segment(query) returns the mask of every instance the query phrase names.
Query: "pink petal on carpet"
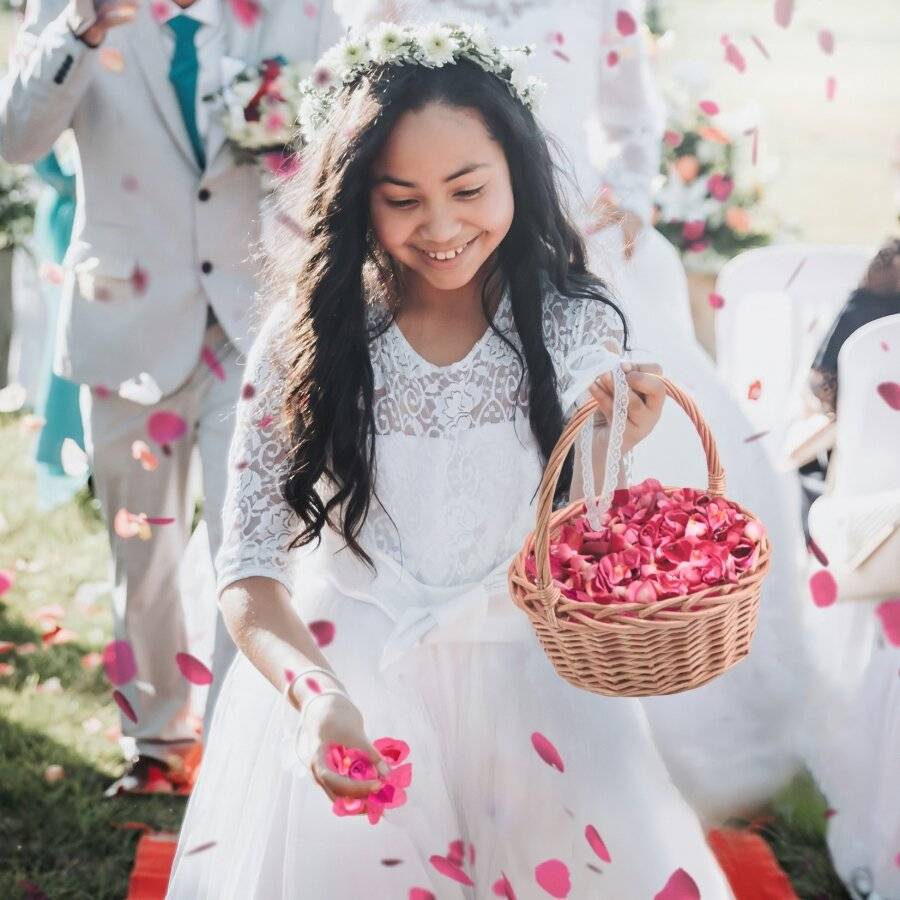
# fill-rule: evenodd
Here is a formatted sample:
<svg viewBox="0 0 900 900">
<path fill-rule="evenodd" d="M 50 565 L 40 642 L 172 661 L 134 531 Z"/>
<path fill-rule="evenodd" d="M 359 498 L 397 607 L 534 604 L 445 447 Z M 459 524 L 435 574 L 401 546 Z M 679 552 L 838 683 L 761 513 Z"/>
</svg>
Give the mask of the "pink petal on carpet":
<svg viewBox="0 0 900 900">
<path fill-rule="evenodd" d="M 435 894 L 423 888 L 414 887 L 409 890 L 408 900 L 436 900 Z"/>
<path fill-rule="evenodd" d="M 102 653 L 103 666 L 108 679 L 113 685 L 120 686 L 132 680 L 137 675 L 137 669 L 132 647 L 129 642 L 121 640 L 114 640 L 107 644 Z"/>
<path fill-rule="evenodd" d="M 894 410 L 900 410 L 900 383 L 894 382 L 884 382 L 878 385 L 877 390 L 880 397 Z"/>
<path fill-rule="evenodd" d="M 592 849 L 599 858 L 607 863 L 611 863 L 611 857 L 607 848 L 601 837 L 593 825 L 588 825 L 585 830 L 585 836 Z"/>
<path fill-rule="evenodd" d="M 834 52 L 834 33 L 827 29 L 821 29 L 818 33 L 818 43 L 823 52 L 830 55 Z"/>
<path fill-rule="evenodd" d="M 239 23 L 245 27 L 252 27 L 261 15 L 261 7 L 257 0 L 229 0 L 232 12 Z"/>
<path fill-rule="evenodd" d="M 534 869 L 535 880 L 540 887 L 554 898 L 567 898 L 571 890 L 571 881 L 569 869 L 561 860 L 551 859 L 540 864 Z"/>
<path fill-rule="evenodd" d="M 622 36 L 629 36 L 635 33 L 637 29 L 637 25 L 635 20 L 631 13 L 626 10 L 618 10 L 616 14 L 616 25 L 617 29 Z"/>
<path fill-rule="evenodd" d="M 187 653 L 180 652 L 175 655 L 176 662 L 184 678 L 193 684 L 200 685 L 207 685 L 211 683 L 213 679 L 212 673 L 202 662 L 192 655 Z"/>
<path fill-rule="evenodd" d="M 837 599 L 838 589 L 837 584 L 832 574 L 826 570 L 820 570 L 812 575 L 809 581 L 809 585 L 813 602 L 818 607 L 823 608 L 834 604 Z"/>
<path fill-rule="evenodd" d="M 783 28 L 789 27 L 792 18 L 794 7 L 794 0 L 775 0 L 774 11 L 774 17 L 777 24 Z"/>
<path fill-rule="evenodd" d="M 226 375 L 221 363 L 211 348 L 205 345 L 201 352 L 201 359 L 220 381 L 226 381 Z"/>
<path fill-rule="evenodd" d="M 128 717 L 132 722 L 137 723 L 137 716 L 132 706 L 128 700 L 118 689 L 112 691 L 112 697 L 124 715 Z"/>
<path fill-rule="evenodd" d="M 169 444 L 183 437 L 187 430 L 187 422 L 178 414 L 171 411 L 162 410 L 149 415 L 147 422 L 147 430 L 151 439 L 158 444 Z"/>
<path fill-rule="evenodd" d="M 700 890 L 693 878 L 683 869 L 677 869 L 669 879 L 661 891 L 655 895 L 654 900 L 701 900 Z"/>
<path fill-rule="evenodd" d="M 876 613 L 881 621 L 882 628 L 887 640 L 892 646 L 900 647 L 900 598 L 895 598 L 881 602 L 876 608 Z"/>
<path fill-rule="evenodd" d="M 468 886 L 474 886 L 474 883 L 467 874 L 450 860 L 445 857 L 436 854 L 431 856 L 429 861 L 436 870 L 441 874 L 461 884 Z"/>
<path fill-rule="evenodd" d="M 534 732 L 531 737 L 532 744 L 535 750 L 544 762 L 551 766 L 557 768 L 560 772 L 564 772 L 564 764 L 558 751 L 551 741 L 539 732 Z"/>
<path fill-rule="evenodd" d="M 701 100 L 698 105 L 702 112 L 709 116 L 713 116 L 719 113 L 720 109 L 717 103 L 711 100 Z"/>
<path fill-rule="evenodd" d="M 15 581 L 15 575 L 13 571 L 8 569 L 0 569 L 0 597 L 7 593 L 12 587 Z"/>
<path fill-rule="evenodd" d="M 319 647 L 326 647 L 332 643 L 335 635 L 335 626 L 331 621 L 323 620 L 318 620 L 313 622 L 309 623 L 308 628 L 313 635 Z"/>
<path fill-rule="evenodd" d="M 501 878 L 492 885 L 492 891 L 494 895 L 509 900 L 517 900 L 515 892 L 511 884 L 505 874 L 501 872 Z"/>
</svg>

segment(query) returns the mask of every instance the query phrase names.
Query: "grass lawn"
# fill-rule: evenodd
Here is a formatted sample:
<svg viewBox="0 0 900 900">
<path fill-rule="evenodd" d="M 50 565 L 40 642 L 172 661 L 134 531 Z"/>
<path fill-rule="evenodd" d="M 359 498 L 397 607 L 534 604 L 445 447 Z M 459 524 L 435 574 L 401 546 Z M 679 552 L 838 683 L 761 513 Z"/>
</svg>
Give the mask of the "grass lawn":
<svg viewBox="0 0 900 900">
<path fill-rule="evenodd" d="M 155 829 L 177 830 L 186 801 L 178 798 L 145 797 L 104 801 L 100 796 L 108 778 L 117 773 L 121 757 L 115 742 L 119 716 L 102 669 L 88 656 L 101 650 L 112 634 L 109 595 L 104 586 L 108 545 L 96 510 L 87 496 L 45 515 L 35 510 L 29 457 L 30 437 L 23 431 L 23 418 L 0 415 L 0 568 L 15 571 L 15 586 L 0 601 L 0 641 L 37 646 L 33 653 L 9 651 L 0 655 L 0 662 L 12 663 L 12 673 L 0 677 L 0 898 L 83 898 L 93 900 L 125 897 L 138 831 L 121 826 L 141 821 Z M 835 900 L 846 896 L 830 866 L 824 845 L 825 802 L 802 776 L 757 821 L 803 900 Z M 75 634 L 71 641 L 43 646 L 38 610 L 58 603 L 64 609 L 60 624 Z M 44 777 L 49 766 L 63 766 L 64 778 L 50 784 Z"/>
</svg>

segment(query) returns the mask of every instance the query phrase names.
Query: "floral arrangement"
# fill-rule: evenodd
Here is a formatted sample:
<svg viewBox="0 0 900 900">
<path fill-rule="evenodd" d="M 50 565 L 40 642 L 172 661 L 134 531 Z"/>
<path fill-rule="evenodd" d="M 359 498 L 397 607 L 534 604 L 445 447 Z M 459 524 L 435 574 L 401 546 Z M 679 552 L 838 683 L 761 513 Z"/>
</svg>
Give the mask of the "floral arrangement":
<svg viewBox="0 0 900 900">
<path fill-rule="evenodd" d="M 26 169 L 11 165 L 0 159 L 0 250 L 14 248 L 21 245 L 32 231 L 35 209 L 35 199 L 27 178 Z"/>
<path fill-rule="evenodd" d="M 288 174 L 296 168 L 297 159 L 294 147 L 301 97 L 298 88 L 301 81 L 308 76 L 311 69 L 310 63 L 290 64 L 281 56 L 263 60 L 257 65 L 241 69 L 222 90 L 202 98 L 207 102 L 223 100 L 225 132 L 238 163 L 261 162 L 272 174 Z"/>
<path fill-rule="evenodd" d="M 346 38 L 326 52 L 307 80 L 299 87 L 303 96 L 299 119 L 302 135 L 306 141 L 311 141 L 328 118 L 340 88 L 351 83 L 367 72 L 386 65 L 416 65 L 434 68 L 467 60 L 505 81 L 514 97 L 518 97 L 528 109 L 533 111 L 546 86 L 539 78 L 527 74 L 524 64 L 532 51 L 532 47 L 506 48 L 494 45 L 483 25 L 467 26 L 432 24 L 416 27 L 382 23 L 367 35 L 358 38 Z"/>
<path fill-rule="evenodd" d="M 407 800 L 405 788 L 410 786 L 412 778 L 412 764 L 405 761 L 411 752 L 409 746 L 401 740 L 385 737 L 374 741 L 373 745 L 387 763 L 391 772 L 386 776 L 380 776 L 375 766 L 363 750 L 332 744 L 328 749 L 326 764 L 334 772 L 342 776 L 361 781 L 376 780 L 382 782 L 382 788 L 363 799 L 339 797 L 333 802 L 332 812 L 338 816 L 346 816 L 366 814 L 371 824 L 378 824 L 385 810 L 403 806 Z"/>
<path fill-rule="evenodd" d="M 615 492 L 610 509 L 603 515 L 600 530 L 593 531 L 585 516 L 563 527 L 550 548 L 551 572 L 566 598 L 574 601 L 607 604 L 631 603 L 646 604 L 722 585 L 737 584 L 740 576 L 756 567 L 765 530 L 762 523 L 741 511 L 735 503 L 691 487 L 666 491 L 658 481 L 650 478 L 637 485 Z M 533 552 L 526 564 L 526 572 L 532 580 L 537 576 Z"/>
<path fill-rule="evenodd" d="M 762 187 L 757 183 L 744 184 L 734 143 L 739 136 L 748 142 L 743 130 L 733 134 L 725 121 L 721 121 L 714 103 L 702 102 L 698 112 L 665 132 L 660 185 L 655 198 L 653 224 L 683 254 L 686 266 L 696 269 L 714 269 L 743 250 L 769 243 L 771 239 L 769 226 L 762 222 L 756 209 L 762 197 Z M 750 138 L 755 149 L 757 135 L 751 129 Z"/>
</svg>

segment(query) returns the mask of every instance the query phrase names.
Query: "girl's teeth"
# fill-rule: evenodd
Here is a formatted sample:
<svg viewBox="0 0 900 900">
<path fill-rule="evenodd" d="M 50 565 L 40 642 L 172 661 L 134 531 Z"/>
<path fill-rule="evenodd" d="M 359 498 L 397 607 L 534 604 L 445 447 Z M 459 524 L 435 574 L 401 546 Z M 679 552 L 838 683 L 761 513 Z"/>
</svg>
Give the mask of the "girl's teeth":
<svg viewBox="0 0 900 900">
<path fill-rule="evenodd" d="M 459 255 L 464 250 L 467 245 L 465 245 L 448 252 L 427 253 L 431 258 L 439 260 L 445 260 L 452 259 Z"/>
</svg>

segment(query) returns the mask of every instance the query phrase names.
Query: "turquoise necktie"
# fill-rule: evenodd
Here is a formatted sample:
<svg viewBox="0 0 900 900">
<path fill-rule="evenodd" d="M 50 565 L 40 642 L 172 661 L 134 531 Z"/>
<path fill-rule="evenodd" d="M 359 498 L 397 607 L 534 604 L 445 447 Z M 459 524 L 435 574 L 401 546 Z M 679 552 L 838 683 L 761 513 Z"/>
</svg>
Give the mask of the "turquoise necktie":
<svg viewBox="0 0 900 900">
<path fill-rule="evenodd" d="M 199 66 L 197 52 L 194 42 L 195 33 L 201 27 L 201 23 L 185 15 L 178 15 L 168 20 L 166 24 L 172 29 L 175 39 L 175 46 L 169 71 L 169 79 L 174 87 L 183 118 L 196 158 L 201 170 L 205 168 L 205 154 L 196 119 L 196 100 Z"/>
</svg>

